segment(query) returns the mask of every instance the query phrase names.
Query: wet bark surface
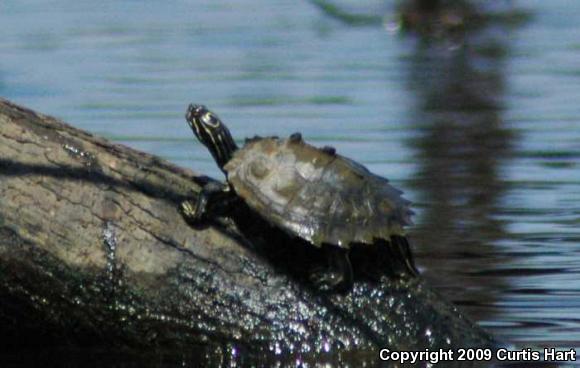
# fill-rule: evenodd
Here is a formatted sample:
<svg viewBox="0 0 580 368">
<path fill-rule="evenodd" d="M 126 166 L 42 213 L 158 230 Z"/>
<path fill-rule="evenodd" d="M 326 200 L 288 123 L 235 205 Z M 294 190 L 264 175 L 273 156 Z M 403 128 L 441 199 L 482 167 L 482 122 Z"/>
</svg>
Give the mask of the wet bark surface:
<svg viewBox="0 0 580 368">
<path fill-rule="evenodd" d="M 421 279 L 398 280 L 385 276 L 378 282 L 359 278 L 351 291 L 345 294 L 322 294 L 312 289 L 300 275 L 301 264 L 295 259 L 285 260 L 262 253 L 278 246 L 267 228 L 240 232 L 231 221 L 215 222 L 203 228 L 192 229 L 180 216 L 177 204 L 209 180 L 157 158 L 110 142 L 4 100 L 0 100 L 0 323 L 2 334 L 10 339 L 6 349 L 25 346 L 112 346 L 122 349 L 190 352 L 199 360 L 218 362 L 242 360 L 267 365 L 277 361 L 326 357 L 331 362 L 345 363 L 358 354 L 356 361 L 377 362 L 379 349 L 416 350 L 490 345 L 492 338 L 465 317 L 452 305 L 446 302 Z"/>
</svg>

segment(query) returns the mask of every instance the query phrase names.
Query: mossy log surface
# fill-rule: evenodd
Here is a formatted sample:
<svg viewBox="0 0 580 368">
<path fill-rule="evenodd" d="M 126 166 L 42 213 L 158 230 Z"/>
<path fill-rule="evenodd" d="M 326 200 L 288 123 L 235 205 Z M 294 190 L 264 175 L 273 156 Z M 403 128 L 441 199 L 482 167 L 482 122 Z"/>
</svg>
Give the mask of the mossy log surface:
<svg viewBox="0 0 580 368">
<path fill-rule="evenodd" d="M 326 356 L 331 360 L 362 352 L 376 362 L 379 349 L 415 350 L 487 345 L 493 340 L 419 279 L 403 281 L 384 278 L 378 283 L 358 281 L 348 294 L 321 294 L 278 268 L 252 248 L 230 222 L 216 223 L 203 229 L 193 229 L 179 216 L 178 203 L 207 179 L 151 155 L 112 143 L 49 117 L 0 99 L 0 323 L 2 335 L 11 339 L 9 346 L 56 344 L 87 346 L 100 345 L 142 350 L 171 350 L 203 352 L 206 359 L 251 359 L 289 359 Z"/>
</svg>

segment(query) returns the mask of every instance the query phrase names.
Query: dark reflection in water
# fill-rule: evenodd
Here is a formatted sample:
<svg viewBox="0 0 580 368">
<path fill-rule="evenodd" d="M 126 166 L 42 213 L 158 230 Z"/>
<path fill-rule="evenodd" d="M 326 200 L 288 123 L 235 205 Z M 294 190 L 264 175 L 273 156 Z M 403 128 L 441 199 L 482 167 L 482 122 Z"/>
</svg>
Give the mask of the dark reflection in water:
<svg viewBox="0 0 580 368">
<path fill-rule="evenodd" d="M 418 170 L 411 182 L 420 192 L 421 222 L 413 234 L 418 246 L 419 264 L 425 268 L 425 275 L 442 287 L 459 303 L 470 305 L 469 312 L 478 320 L 493 320 L 494 309 L 478 308 L 482 303 L 489 304 L 494 297 L 481 287 L 482 283 L 491 288 L 498 288 L 504 281 L 498 278 L 475 276 L 478 272 L 497 269 L 500 261 L 494 242 L 506 236 L 503 224 L 496 216 L 505 187 L 501 179 L 502 164 L 510 157 L 514 140 L 517 136 L 502 123 L 502 99 L 505 87 L 504 60 L 506 45 L 496 40 L 479 41 L 454 51 L 440 49 L 437 45 L 419 47 L 410 63 L 409 88 L 417 95 L 417 104 L 411 113 L 420 135 L 409 142 L 417 151 Z"/>
<path fill-rule="evenodd" d="M 411 120 L 418 135 L 407 143 L 416 153 L 417 170 L 410 181 L 418 193 L 419 223 L 414 233 L 420 265 L 424 267 L 424 274 L 473 317 L 500 337 L 521 346 L 577 348 L 580 299 L 578 295 L 578 171 L 573 169 L 577 165 L 578 141 L 578 108 L 567 103 L 567 99 L 578 94 L 569 72 L 565 56 L 574 49 L 566 45 L 567 23 L 553 17 L 547 6 L 537 13 L 543 22 L 546 39 L 542 46 L 535 45 L 538 33 L 534 27 L 525 28 L 526 47 L 522 48 L 512 24 L 493 25 L 477 34 L 468 34 L 463 47 L 450 52 L 446 44 L 419 45 L 408 62 L 407 86 L 416 99 L 410 110 Z M 554 65 L 538 64 L 534 70 L 529 69 L 532 51 L 540 55 L 558 54 Z M 548 44 L 555 52 L 547 51 Z M 551 4 L 550 10 L 560 5 Z"/>
</svg>

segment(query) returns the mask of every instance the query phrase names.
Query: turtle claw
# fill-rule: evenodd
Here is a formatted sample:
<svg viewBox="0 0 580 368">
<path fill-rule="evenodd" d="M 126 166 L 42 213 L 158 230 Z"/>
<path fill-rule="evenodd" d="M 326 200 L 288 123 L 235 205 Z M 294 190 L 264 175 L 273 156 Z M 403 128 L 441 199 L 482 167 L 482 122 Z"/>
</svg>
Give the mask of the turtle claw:
<svg viewBox="0 0 580 368">
<path fill-rule="evenodd" d="M 191 200 L 185 200 L 180 204 L 179 208 L 181 213 L 185 220 L 189 223 L 196 223 L 200 221 L 202 217 L 198 215 L 200 214 L 196 211 L 197 203 Z"/>
<path fill-rule="evenodd" d="M 317 269 L 312 271 L 309 278 L 311 282 L 315 287 L 317 289 L 322 292 L 344 292 L 351 288 L 349 282 L 342 273 L 333 270 L 325 269 Z"/>
<path fill-rule="evenodd" d="M 315 267 L 310 274 L 310 280 L 320 291 L 327 292 L 347 292 L 353 285 L 353 274 L 347 251 L 336 247 L 328 245 L 324 247 L 326 253 L 328 264 L 327 268 L 319 267 Z"/>
</svg>

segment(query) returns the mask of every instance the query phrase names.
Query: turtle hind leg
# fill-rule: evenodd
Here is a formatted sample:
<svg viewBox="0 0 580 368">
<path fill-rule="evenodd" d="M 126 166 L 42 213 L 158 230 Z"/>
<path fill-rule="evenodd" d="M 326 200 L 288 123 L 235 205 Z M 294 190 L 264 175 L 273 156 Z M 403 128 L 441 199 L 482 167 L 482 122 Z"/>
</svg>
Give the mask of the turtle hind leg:
<svg viewBox="0 0 580 368">
<path fill-rule="evenodd" d="M 198 225 L 209 219 L 224 215 L 231 209 L 233 201 L 232 194 L 229 186 L 222 183 L 211 181 L 205 185 L 197 195 L 197 200 L 190 199 L 183 201 L 180 205 L 180 211 L 185 220 L 192 225 Z"/>
<path fill-rule="evenodd" d="M 419 276 L 419 272 L 415 265 L 414 258 L 411 249 L 410 245 L 406 237 L 394 235 L 391 238 L 391 243 L 393 251 L 398 259 L 404 268 L 406 272 L 405 273 L 414 277 Z"/>
<path fill-rule="evenodd" d="M 326 292 L 346 292 L 353 286 L 353 270 L 348 255 L 348 250 L 329 245 L 325 245 L 324 248 L 328 264 L 326 268 L 318 268 L 311 271 L 310 278 L 311 281 L 318 290 Z"/>
</svg>

